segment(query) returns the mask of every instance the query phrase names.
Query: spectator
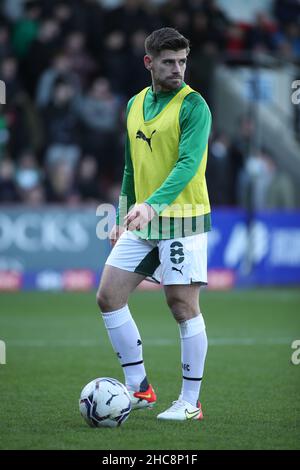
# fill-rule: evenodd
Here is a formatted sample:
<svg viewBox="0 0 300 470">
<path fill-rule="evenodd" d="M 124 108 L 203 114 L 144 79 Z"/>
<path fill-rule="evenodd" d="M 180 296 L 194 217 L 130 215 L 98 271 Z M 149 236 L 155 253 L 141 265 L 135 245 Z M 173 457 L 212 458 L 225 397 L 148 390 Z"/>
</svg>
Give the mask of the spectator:
<svg viewBox="0 0 300 470">
<path fill-rule="evenodd" d="M 171 23 L 175 29 L 180 30 L 181 34 L 187 37 L 189 35 L 190 31 L 190 21 L 191 19 L 188 10 L 185 8 L 178 8 L 180 9 L 175 9 L 171 12 L 170 17 Z"/>
<path fill-rule="evenodd" d="M 75 91 L 73 86 L 68 82 L 58 79 L 54 87 L 52 99 L 47 107 L 44 108 L 42 112 L 46 137 L 48 146 L 46 154 L 46 161 L 48 165 L 62 159 L 67 160 L 70 165 L 76 165 L 80 155 L 80 131 L 79 118 L 74 103 L 74 97 Z"/>
<path fill-rule="evenodd" d="M 142 63 L 142 59 L 144 55 L 144 42 L 147 35 L 146 31 L 142 30 L 138 30 L 132 34 L 129 39 L 130 51 L 126 57 L 126 67 L 125 71 L 126 77 L 125 84 L 124 93 L 128 99 L 137 93 L 141 89 L 142 89 L 149 80 L 149 73 Z M 134 74 L 131 73 L 134 69 Z"/>
<path fill-rule="evenodd" d="M 31 193 L 40 187 L 42 175 L 35 156 L 31 151 L 25 151 L 19 159 L 16 171 L 16 177 L 15 177 L 17 188 L 18 193 L 21 201 L 27 203 L 31 198 Z"/>
<path fill-rule="evenodd" d="M 103 55 L 101 59 L 103 66 L 103 70 L 105 74 L 108 78 L 111 84 L 112 89 L 118 93 L 123 93 L 125 96 L 127 92 L 126 87 L 127 82 L 126 79 L 129 67 L 127 66 L 125 54 L 126 37 L 122 30 L 113 30 L 106 37 L 104 42 L 104 46 Z M 120 78 L 120 70 L 124 71 L 125 78 L 123 75 Z"/>
<path fill-rule="evenodd" d="M 52 12 L 53 16 L 58 23 L 61 30 L 69 34 L 77 26 L 76 22 L 76 18 L 74 5 L 67 1 L 60 0 L 55 2 L 54 3 L 53 10 Z"/>
<path fill-rule="evenodd" d="M 105 11 L 101 3 L 96 0 L 80 0 L 80 13 L 81 27 L 85 32 L 87 40 L 87 47 L 91 52 L 95 58 L 101 57 L 103 48 L 103 41 L 99 39 L 99 35 L 104 34 L 105 28 Z"/>
<path fill-rule="evenodd" d="M 14 165 L 11 159 L 6 157 L 2 161 L 0 160 L 0 203 L 7 202 L 12 203 L 18 201 L 18 197 L 17 188 L 14 179 Z"/>
<path fill-rule="evenodd" d="M 239 179 L 246 160 L 251 153 L 254 144 L 256 131 L 254 122 L 252 118 L 246 115 L 244 115 L 239 117 L 237 124 L 236 131 L 231 145 L 230 154 L 231 161 L 230 188 L 231 195 L 230 199 L 233 205 L 237 205 L 240 201 L 239 186 Z"/>
<path fill-rule="evenodd" d="M 37 37 L 30 45 L 28 56 L 26 58 L 22 70 L 22 74 L 26 81 L 26 86 L 31 96 L 33 96 L 36 88 L 36 84 L 41 74 L 50 64 L 55 52 L 60 45 L 60 30 L 59 23 L 51 18 L 49 18 L 41 22 Z"/>
<path fill-rule="evenodd" d="M 203 2 L 205 15 L 207 15 L 209 28 L 212 31 L 216 41 L 221 49 L 224 47 L 225 39 L 226 35 L 226 31 L 229 24 L 229 21 L 225 13 L 218 4 L 217 0 L 204 0 Z"/>
<path fill-rule="evenodd" d="M 300 29 L 299 25 L 295 22 L 291 22 L 286 24 L 282 30 L 278 32 L 273 35 L 273 39 L 274 45 L 279 52 L 286 58 L 291 60 L 296 59 L 300 59 Z"/>
<path fill-rule="evenodd" d="M 269 19 L 265 14 L 261 12 L 257 14 L 255 24 L 247 31 L 245 41 L 245 46 L 247 50 L 256 51 L 272 51 L 274 48 L 272 39 L 272 35 L 274 31 L 274 26 Z"/>
<path fill-rule="evenodd" d="M 105 195 L 103 190 L 101 187 L 101 176 L 98 175 L 99 170 L 97 161 L 95 157 L 91 155 L 85 155 L 80 162 L 79 167 L 77 179 L 77 185 L 79 193 L 83 201 L 88 203 L 97 204 L 105 200 Z"/>
<path fill-rule="evenodd" d="M 25 4 L 25 13 L 23 17 L 18 20 L 14 28 L 12 41 L 14 50 L 18 58 L 22 59 L 25 58 L 28 53 L 32 41 L 36 38 L 38 34 L 39 22 L 41 14 L 41 6 L 39 1 L 35 0 L 28 0 Z"/>
<path fill-rule="evenodd" d="M 226 134 L 222 133 L 218 133 L 212 140 L 209 146 L 210 150 L 207 167 L 207 182 L 210 193 L 210 197 L 212 205 L 230 205 L 230 152 L 229 154 L 230 146 L 230 141 Z"/>
<path fill-rule="evenodd" d="M 277 164 L 267 151 L 263 149 L 256 152 L 247 159 L 244 169 L 241 174 L 240 187 L 240 197 L 241 205 L 251 211 L 258 211 L 280 209 L 291 209 L 295 208 L 295 191 L 292 181 L 284 171 L 279 171 Z"/>
<path fill-rule="evenodd" d="M 228 28 L 226 35 L 226 51 L 228 54 L 230 59 L 234 59 L 235 57 L 239 58 L 243 51 L 245 47 L 245 32 L 243 28 L 239 24 L 233 23 Z"/>
<path fill-rule="evenodd" d="M 194 14 L 192 19 L 191 30 L 190 39 L 191 37 L 191 43 L 198 51 L 202 49 L 208 43 L 215 43 L 215 38 L 212 30 L 210 30 L 207 17 L 203 11 L 199 11 Z"/>
<path fill-rule="evenodd" d="M 51 203 L 72 203 L 74 199 L 79 201 L 78 192 L 75 187 L 74 183 L 75 179 L 75 173 L 74 166 L 67 161 L 61 159 L 55 161 L 50 165 L 48 167 L 47 176 L 45 184 L 47 201 Z"/>
<path fill-rule="evenodd" d="M 277 163 L 268 157 L 267 162 L 271 176 L 269 187 L 266 196 L 266 209 L 271 210 L 291 210 L 296 208 L 296 197 L 294 184 L 292 180 L 286 172 L 278 167 Z"/>
<path fill-rule="evenodd" d="M 97 67 L 95 62 L 91 56 L 86 49 L 86 38 L 84 34 L 80 31 L 72 31 L 66 38 L 64 47 L 64 51 L 66 55 L 70 58 L 71 64 L 71 70 L 79 77 L 81 85 L 84 89 L 88 82 L 88 77 L 95 73 Z"/>
<path fill-rule="evenodd" d="M 38 118 L 34 107 L 19 78 L 17 61 L 15 57 L 7 56 L 2 62 L 0 69 L 0 79 L 4 81 L 6 90 L 6 105 L 4 106 L 5 114 L 5 121 L 6 127 L 9 133 L 9 144 L 10 154 L 15 158 L 25 147 L 31 147 L 36 150 L 40 149 L 42 136 Z"/>
<path fill-rule="evenodd" d="M 107 11 L 105 20 L 106 28 L 110 28 L 106 32 L 113 30 L 120 30 L 124 31 L 125 35 L 128 36 L 138 29 L 144 29 L 148 31 L 151 27 L 151 22 L 152 18 L 148 15 L 141 1 L 139 0 L 124 0 L 124 4 L 119 7 L 115 8 L 110 11 Z"/>
<path fill-rule="evenodd" d="M 72 64 L 70 58 L 66 54 L 62 53 L 58 53 L 54 58 L 52 63 L 50 67 L 44 70 L 44 71 L 41 75 L 37 85 L 36 100 L 37 106 L 43 107 L 49 104 L 53 91 L 56 82 L 60 79 L 66 82 L 71 83 L 74 89 L 75 94 L 79 94 L 81 89 L 79 77 L 71 70 Z"/>
<path fill-rule="evenodd" d="M 4 23 L 0 24 L 0 60 L 2 60 L 6 57 L 8 56 L 12 56 L 13 54 L 12 48 L 10 40 L 11 40 L 10 35 L 9 27 L 5 24 Z"/>
<path fill-rule="evenodd" d="M 190 60 L 190 72 L 189 81 L 191 85 L 194 89 L 198 90 L 207 102 L 212 110 L 214 109 L 213 94 L 214 78 L 217 61 L 217 49 L 214 42 L 208 42 L 201 48 L 197 48 L 194 53 Z"/>
<path fill-rule="evenodd" d="M 2 61 L 0 65 L 0 79 L 4 81 L 6 89 L 6 103 L 10 103 L 15 100 L 17 96 L 23 89 L 23 88 L 18 76 L 18 63 L 15 57 L 11 56 L 6 56 Z"/>
<path fill-rule="evenodd" d="M 84 151 L 96 155 L 101 171 L 104 172 L 107 170 L 107 176 L 111 175 L 111 173 L 116 163 L 117 157 L 117 146 L 119 137 L 118 135 L 121 103 L 118 97 L 113 94 L 109 81 L 105 78 L 99 76 L 93 83 L 87 95 L 82 98 L 79 103 L 79 112 L 84 126 L 83 135 L 83 143 Z"/>
</svg>

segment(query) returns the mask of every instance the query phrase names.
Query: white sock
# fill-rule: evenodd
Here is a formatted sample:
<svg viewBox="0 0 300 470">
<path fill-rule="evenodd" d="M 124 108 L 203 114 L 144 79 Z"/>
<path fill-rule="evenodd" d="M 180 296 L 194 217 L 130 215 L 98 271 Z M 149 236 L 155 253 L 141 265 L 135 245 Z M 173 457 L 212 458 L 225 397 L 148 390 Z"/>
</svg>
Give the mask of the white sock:
<svg viewBox="0 0 300 470">
<path fill-rule="evenodd" d="M 130 390 L 140 391 L 140 383 L 144 380 L 146 375 L 143 360 L 142 344 L 139 332 L 127 305 L 117 311 L 102 313 L 103 318 L 112 346 L 118 357 L 124 373 L 126 387 Z"/>
<path fill-rule="evenodd" d="M 179 324 L 181 343 L 181 355 L 183 376 L 182 387 L 180 398 L 196 406 L 199 397 L 204 367 L 205 359 L 207 351 L 207 339 L 204 320 L 202 314 Z"/>
</svg>

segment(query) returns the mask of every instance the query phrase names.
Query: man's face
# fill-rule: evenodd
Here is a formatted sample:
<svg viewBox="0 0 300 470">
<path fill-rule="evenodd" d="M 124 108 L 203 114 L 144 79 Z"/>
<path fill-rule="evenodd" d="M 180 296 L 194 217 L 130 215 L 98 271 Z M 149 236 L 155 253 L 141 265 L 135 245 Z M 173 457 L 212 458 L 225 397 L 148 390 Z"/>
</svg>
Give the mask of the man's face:
<svg viewBox="0 0 300 470">
<path fill-rule="evenodd" d="M 166 50 L 161 51 L 159 55 L 154 57 L 147 54 L 144 58 L 144 62 L 147 69 L 151 71 L 155 91 L 165 91 L 174 90 L 180 87 L 183 81 L 186 68 L 187 56 L 186 48 L 178 51 Z"/>
</svg>

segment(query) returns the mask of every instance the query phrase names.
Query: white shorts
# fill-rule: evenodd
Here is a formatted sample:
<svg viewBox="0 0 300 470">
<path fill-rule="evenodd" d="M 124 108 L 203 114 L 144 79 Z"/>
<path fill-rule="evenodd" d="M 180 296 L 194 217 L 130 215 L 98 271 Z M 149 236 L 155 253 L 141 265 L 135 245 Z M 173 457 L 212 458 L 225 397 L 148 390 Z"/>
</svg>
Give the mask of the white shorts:
<svg viewBox="0 0 300 470">
<path fill-rule="evenodd" d="M 207 284 L 207 233 L 203 233 L 181 238 L 162 240 L 145 240 L 140 238 L 130 231 L 125 231 L 121 236 L 112 250 L 106 262 L 106 264 L 128 271 L 145 275 L 149 279 L 166 285 L 198 283 Z"/>
</svg>

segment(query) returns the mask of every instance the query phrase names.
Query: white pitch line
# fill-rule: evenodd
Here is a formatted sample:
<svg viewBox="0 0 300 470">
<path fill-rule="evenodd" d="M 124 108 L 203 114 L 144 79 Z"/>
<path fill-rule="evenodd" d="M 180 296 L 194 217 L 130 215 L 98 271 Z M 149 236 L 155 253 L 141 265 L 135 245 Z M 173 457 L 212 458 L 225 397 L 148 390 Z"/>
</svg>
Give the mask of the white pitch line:
<svg viewBox="0 0 300 470">
<path fill-rule="evenodd" d="M 40 348 L 47 347 L 97 347 L 101 345 L 101 340 L 97 341 L 95 340 L 69 339 L 71 340 L 63 339 L 56 339 L 52 341 L 48 340 L 39 340 L 29 339 L 27 340 L 6 340 L 6 344 L 8 349 L 11 347 L 21 348 L 32 347 Z M 209 346 L 244 346 L 277 345 L 286 345 L 290 347 L 293 338 L 237 338 L 208 338 L 208 342 Z M 171 346 L 179 344 L 179 340 L 170 340 L 162 338 L 157 338 L 155 339 L 144 339 L 143 344 L 147 346 Z"/>
</svg>

